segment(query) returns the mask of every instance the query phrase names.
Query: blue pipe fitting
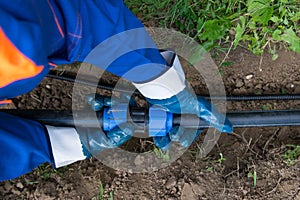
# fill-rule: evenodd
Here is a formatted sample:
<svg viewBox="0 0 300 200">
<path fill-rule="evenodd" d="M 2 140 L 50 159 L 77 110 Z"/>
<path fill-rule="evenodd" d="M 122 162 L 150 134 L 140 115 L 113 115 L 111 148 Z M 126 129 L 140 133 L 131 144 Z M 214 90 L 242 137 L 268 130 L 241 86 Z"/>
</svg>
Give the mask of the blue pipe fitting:
<svg viewBox="0 0 300 200">
<path fill-rule="evenodd" d="M 173 122 L 173 114 L 164 110 L 160 107 L 156 106 L 152 106 L 149 110 L 149 127 L 148 125 L 149 135 L 150 137 L 159 136 L 166 136 L 169 131 L 171 130 Z"/>
<path fill-rule="evenodd" d="M 105 107 L 103 111 L 103 121 L 102 119 L 103 125 L 103 130 L 105 131 L 109 131 L 115 127 L 127 121 L 128 105 L 129 104 L 119 104 L 112 107 Z"/>
</svg>

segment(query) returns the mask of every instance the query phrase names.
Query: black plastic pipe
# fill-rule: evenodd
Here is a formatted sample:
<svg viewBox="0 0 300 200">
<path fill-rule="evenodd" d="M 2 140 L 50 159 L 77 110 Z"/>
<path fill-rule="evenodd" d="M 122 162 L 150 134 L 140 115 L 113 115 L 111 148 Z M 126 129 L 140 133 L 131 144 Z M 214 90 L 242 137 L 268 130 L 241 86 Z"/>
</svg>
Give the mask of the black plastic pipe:
<svg viewBox="0 0 300 200">
<path fill-rule="evenodd" d="M 212 100 L 241 101 L 250 101 L 271 100 L 300 100 L 300 95 L 296 94 L 292 95 L 251 95 L 231 96 L 231 95 L 224 97 L 226 96 L 199 96 L 203 98 L 204 98 L 208 100 Z M 63 73 L 62 75 L 58 75 L 56 71 L 50 71 L 50 72 L 47 76 L 47 77 L 61 80 L 71 82 L 75 82 L 74 77 L 74 75 L 70 75 L 69 73 Z M 133 90 L 129 90 L 124 88 L 114 88 L 114 87 L 110 85 L 99 84 L 96 86 L 100 89 L 102 89 L 112 91 L 112 90 L 120 92 L 128 93 L 132 93 Z M 94 87 L 95 83 L 90 82 L 88 76 L 85 80 L 80 80 L 76 79 L 76 82 L 85 85 Z M 133 92 L 135 94 L 141 95 L 140 94 L 138 90 L 137 90 Z"/>
<path fill-rule="evenodd" d="M 255 111 L 231 112 L 227 113 L 227 117 L 232 124 L 234 128 L 253 127 L 285 126 L 296 126 L 300 125 L 300 110 L 286 110 L 282 111 Z M 40 122 L 43 124 L 58 126 L 65 126 L 74 127 L 74 120 L 72 111 L 68 110 L 57 111 L 53 110 L 27 110 L 5 109 L 1 109 L 0 111 L 19 116 L 25 118 L 32 119 Z M 73 113 L 76 115 L 76 126 L 93 127 L 99 127 L 102 123 L 102 111 L 97 112 L 77 111 Z M 199 119 L 194 115 L 183 114 L 185 115 L 173 115 L 173 125 L 180 125 L 187 128 L 201 129 L 202 128 L 208 128 L 210 125 Z M 137 123 L 139 129 L 145 129 L 147 121 L 147 112 L 139 107 L 130 113 L 133 122 Z M 95 115 L 97 116 L 98 120 L 95 120 Z"/>
</svg>

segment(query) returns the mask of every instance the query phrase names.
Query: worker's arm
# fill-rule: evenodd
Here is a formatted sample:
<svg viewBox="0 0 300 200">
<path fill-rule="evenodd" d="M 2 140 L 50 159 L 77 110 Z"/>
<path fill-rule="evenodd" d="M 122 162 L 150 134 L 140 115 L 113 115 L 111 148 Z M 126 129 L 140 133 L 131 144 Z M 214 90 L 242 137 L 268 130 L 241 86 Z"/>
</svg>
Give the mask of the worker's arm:
<svg viewBox="0 0 300 200">
<path fill-rule="evenodd" d="M 100 45 L 104 50 L 102 55 L 96 55 L 103 61 L 115 54 L 121 49 L 126 49 L 129 51 L 124 55 L 120 56 L 107 66 L 103 65 L 97 65 L 118 76 L 123 76 L 134 68 L 152 63 L 159 63 L 150 67 L 147 73 L 140 74 L 140 76 L 132 76 L 126 78 L 132 81 L 142 82 L 158 76 L 168 69 L 164 60 L 159 53 L 154 43 L 147 33 L 138 19 L 129 11 L 121 0 L 108 0 L 88 1 L 74 0 L 70 1 L 60 0 L 24 0 L 12 3 L 7 1 L 0 1 L 0 95 L 0 100 L 8 99 L 25 93 L 33 89 L 42 79 L 48 72 L 50 68 L 58 64 L 65 64 L 77 61 L 84 61 L 94 48 Z M 124 37 L 122 41 L 114 40 L 109 45 L 101 46 L 106 41 L 115 36 L 130 30 L 137 30 L 130 38 Z M 138 43 L 139 49 L 131 48 Z"/>
<path fill-rule="evenodd" d="M 0 181 L 12 179 L 29 172 L 41 164 L 46 162 L 50 163 L 56 168 L 70 164 L 74 162 L 88 158 L 92 155 L 96 155 L 103 150 L 109 148 L 114 148 L 122 144 L 128 140 L 133 133 L 134 129 L 131 124 L 123 123 L 108 132 L 104 132 L 101 127 L 92 129 L 88 128 L 80 128 L 76 129 L 71 127 L 55 127 L 41 124 L 35 121 L 24 119 L 1 112 L 0 113 Z M 101 110 L 101 105 L 97 107 Z"/>
<path fill-rule="evenodd" d="M 64 64 L 84 60 L 91 50 L 110 37 L 124 31 L 143 27 L 139 20 L 133 16 L 121 1 L 102 0 L 96 1 L 86 1 L 76 0 L 72 1 L 58 0 L 25 0 L 14 2 L 0 1 L 0 100 L 12 98 L 30 91 L 39 83 L 48 72 L 50 68 L 58 64 Z M 76 131 L 72 128 L 45 127 L 37 122 L 26 120 L 0 112 L 0 146 L 1 164 L 0 180 L 10 179 L 30 171 L 41 163 L 50 162 L 57 167 L 85 158 L 81 143 Z M 167 69 L 163 60 L 153 42 L 146 32 L 142 30 L 139 39 L 147 38 L 153 48 L 147 49 L 141 49 L 130 52 L 110 66 L 109 71 L 121 76 L 137 65 L 151 63 L 161 63 L 151 73 L 147 73 L 147 79 L 158 75 Z M 127 134 L 117 129 L 106 136 L 97 136 L 102 140 L 97 142 L 101 146 L 117 145 L 122 137 L 127 138 Z M 115 49 L 124 46 L 124 43 L 116 43 Z M 89 133 L 99 133 L 99 130 L 89 130 Z M 118 136 L 119 141 L 113 141 L 114 135 Z M 89 140 L 85 137 L 84 142 L 88 145 Z M 113 52 L 113 48 L 106 51 Z M 99 66 L 104 68 L 108 66 Z"/>
</svg>

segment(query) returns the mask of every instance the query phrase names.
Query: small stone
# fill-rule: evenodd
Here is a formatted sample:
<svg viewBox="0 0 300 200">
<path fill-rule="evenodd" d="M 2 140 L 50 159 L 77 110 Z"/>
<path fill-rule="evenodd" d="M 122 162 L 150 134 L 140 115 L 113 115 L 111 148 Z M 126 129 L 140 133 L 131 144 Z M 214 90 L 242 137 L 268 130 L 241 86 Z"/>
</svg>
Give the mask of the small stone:
<svg viewBox="0 0 300 200">
<path fill-rule="evenodd" d="M 205 190 L 199 185 L 194 183 L 191 183 L 192 188 L 194 193 L 197 195 L 201 195 L 205 194 Z"/>
<path fill-rule="evenodd" d="M 137 155 L 134 161 L 134 164 L 137 166 L 141 166 L 143 163 L 144 159 L 139 155 Z"/>
<path fill-rule="evenodd" d="M 250 74 L 246 76 L 247 81 L 248 80 L 252 79 L 254 75 L 252 74 Z"/>
<path fill-rule="evenodd" d="M 116 185 L 120 185 L 122 183 L 120 181 L 116 181 L 115 183 Z"/>
<path fill-rule="evenodd" d="M 255 86 L 255 89 L 262 89 L 262 84 L 260 82 L 259 84 Z"/>
<path fill-rule="evenodd" d="M 16 187 L 21 189 L 24 188 L 23 184 L 19 182 L 19 183 L 16 184 Z"/>
<path fill-rule="evenodd" d="M 169 189 L 175 186 L 177 182 L 177 181 L 175 177 L 171 177 L 170 180 L 169 178 L 165 185 L 167 189 Z"/>
<path fill-rule="evenodd" d="M 177 184 L 178 184 L 180 190 L 182 188 L 185 182 L 183 178 L 181 178 L 182 179 L 179 179 Z"/>
<path fill-rule="evenodd" d="M 242 87 L 243 85 L 244 87 L 244 83 L 242 79 L 237 79 L 236 82 L 235 86 L 238 88 Z"/>
<path fill-rule="evenodd" d="M 175 198 L 171 197 L 170 197 L 166 200 L 177 200 Z"/>
<path fill-rule="evenodd" d="M 47 84 L 46 85 L 45 87 L 48 89 L 51 89 L 51 86 Z"/>
<path fill-rule="evenodd" d="M 270 83 L 270 87 L 272 88 L 276 88 L 276 84 L 274 83 Z"/>
<path fill-rule="evenodd" d="M 263 86 L 263 90 L 267 91 L 271 88 L 269 88 L 269 84 L 265 84 L 267 85 Z"/>
<path fill-rule="evenodd" d="M 181 199 L 196 200 L 197 198 L 197 197 L 193 191 L 193 190 L 190 184 L 186 183 L 185 182 L 183 189 L 181 193 Z"/>
<path fill-rule="evenodd" d="M 11 192 L 16 195 L 21 195 L 21 192 L 19 190 L 13 189 L 12 188 Z"/>
<path fill-rule="evenodd" d="M 176 194 L 177 192 L 177 188 L 176 187 L 172 187 L 171 192 L 171 194 Z"/>
<path fill-rule="evenodd" d="M 6 182 L 5 182 L 4 186 L 5 190 L 9 190 L 13 187 L 11 185 L 8 181 Z"/>
</svg>

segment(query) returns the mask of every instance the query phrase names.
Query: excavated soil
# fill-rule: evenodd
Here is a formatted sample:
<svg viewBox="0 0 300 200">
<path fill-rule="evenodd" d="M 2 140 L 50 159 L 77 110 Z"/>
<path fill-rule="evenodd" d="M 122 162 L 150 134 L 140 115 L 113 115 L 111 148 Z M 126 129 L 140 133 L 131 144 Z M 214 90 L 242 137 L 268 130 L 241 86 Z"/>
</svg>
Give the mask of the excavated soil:
<svg viewBox="0 0 300 200">
<path fill-rule="evenodd" d="M 199 159 L 196 155 L 199 150 L 197 144 L 202 142 L 205 135 L 205 131 L 181 157 L 169 166 L 151 173 L 133 173 L 114 170 L 104 165 L 94 158 L 78 162 L 62 168 L 55 170 L 49 165 L 45 164 L 29 173 L 18 178 L 0 183 L 0 191 L 1 199 L 101 199 L 102 191 L 105 200 L 111 196 L 115 199 L 181 199 L 185 200 L 204 199 L 300 199 L 300 159 L 296 159 L 293 165 L 287 165 L 283 156 L 287 150 L 292 149 L 291 145 L 300 145 L 300 127 L 271 127 L 267 128 L 243 128 L 235 129 L 233 135 L 222 134 L 214 148 L 205 158 Z M 232 65 L 220 68 L 226 90 L 227 95 L 276 94 L 300 94 L 300 55 L 282 49 L 276 62 L 271 60 L 271 56 L 265 53 L 262 60 L 260 56 L 256 56 L 241 47 L 230 52 L 225 60 Z M 14 99 L 12 104 L 3 108 L 30 109 L 71 109 L 72 99 L 72 83 L 53 79 L 45 78 L 41 84 L 30 93 Z M 226 110 L 250 110 L 299 109 L 300 101 L 294 100 L 292 101 L 262 101 L 228 102 Z M 199 75 L 186 68 L 188 80 L 198 94 L 208 94 L 205 84 Z M 216 52 L 213 57 L 218 65 L 223 60 L 225 53 Z M 137 142 L 130 148 L 140 151 L 148 143 Z M 224 159 L 220 159 L 220 153 L 223 155 Z M 256 179 L 252 176 L 256 174 Z"/>
</svg>

